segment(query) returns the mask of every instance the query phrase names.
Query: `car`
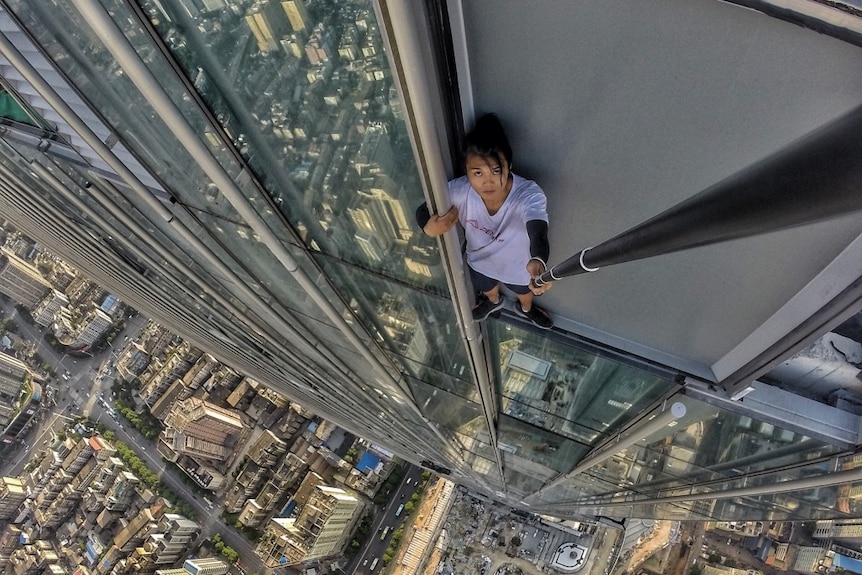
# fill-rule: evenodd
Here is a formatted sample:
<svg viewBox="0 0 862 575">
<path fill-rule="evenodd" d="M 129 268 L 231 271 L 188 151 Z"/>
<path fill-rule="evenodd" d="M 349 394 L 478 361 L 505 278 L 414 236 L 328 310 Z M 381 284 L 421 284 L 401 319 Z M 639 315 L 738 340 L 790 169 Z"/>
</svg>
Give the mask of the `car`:
<svg viewBox="0 0 862 575">
<path fill-rule="evenodd" d="M 363 562 L 362 566 L 364 567 L 367 566 L 368 562 L 368 559 L 365 559 Z"/>
</svg>

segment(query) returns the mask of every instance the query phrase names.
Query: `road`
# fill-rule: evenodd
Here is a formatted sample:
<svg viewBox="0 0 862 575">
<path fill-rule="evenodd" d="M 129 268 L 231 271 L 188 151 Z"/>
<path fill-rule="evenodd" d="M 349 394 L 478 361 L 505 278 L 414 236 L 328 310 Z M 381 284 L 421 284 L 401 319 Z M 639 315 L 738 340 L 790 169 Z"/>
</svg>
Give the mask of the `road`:
<svg viewBox="0 0 862 575">
<path fill-rule="evenodd" d="M 50 405 L 45 405 L 40 415 L 42 419 L 17 448 L 7 448 L 0 459 L 0 474 L 12 476 L 19 475 L 28 462 L 30 455 L 47 443 L 49 433 L 56 434 L 77 415 L 83 415 L 113 431 L 117 439 L 126 443 L 159 476 L 159 480 L 194 509 L 201 525 L 201 540 L 216 533 L 220 534 L 225 544 L 236 550 L 247 573 L 265 574 L 269 571 L 254 551 L 254 545 L 231 525 L 226 525 L 220 516 L 221 508 L 217 505 L 211 510 L 182 480 L 173 466 L 168 466 L 158 453 L 154 444 L 128 425 L 122 418 L 117 422 L 98 401 L 103 395 L 108 405 L 115 409 L 110 400 L 112 379 L 103 375 L 109 368 L 113 369 L 119 346 L 90 357 L 74 358 L 66 354 L 59 354 L 44 341 L 42 330 L 19 317 L 12 301 L 3 305 L 6 315 L 14 318 L 19 327 L 19 336 L 36 342 L 38 352 L 45 361 L 55 366 L 57 377 L 52 386 L 59 388 Z M 124 345 L 126 336 L 134 340 L 148 319 L 139 315 L 129 321 L 124 329 L 117 335 L 116 340 Z M 278 574 L 293 575 L 299 572 L 289 568 L 280 568 Z M 61 376 L 68 371 L 68 381 Z"/>
<path fill-rule="evenodd" d="M 382 559 L 372 572 L 370 567 L 375 558 L 380 559 L 391 542 L 392 532 L 398 528 L 407 518 L 407 513 L 402 512 L 397 518 L 395 514 L 400 504 L 406 503 L 414 492 L 417 485 L 421 480 L 422 469 L 413 465 L 409 465 L 401 482 L 382 511 L 372 524 L 369 540 L 361 552 L 357 554 L 343 571 L 357 575 L 366 575 L 372 573 L 377 573 L 383 570 Z M 381 541 L 380 536 L 388 526 L 390 529 L 385 539 Z"/>
<path fill-rule="evenodd" d="M 81 372 L 72 376 L 69 381 L 68 394 L 73 402 L 82 406 L 82 414 L 112 430 L 118 440 L 122 441 L 135 450 L 138 455 L 152 471 L 156 472 L 161 482 L 193 508 L 197 514 L 197 519 L 201 526 L 201 540 L 216 533 L 220 534 L 224 542 L 239 554 L 240 560 L 249 572 L 266 573 L 266 567 L 254 551 L 254 545 L 232 526 L 227 525 L 220 517 L 221 508 L 217 505 L 211 510 L 180 477 L 180 473 L 172 466 L 167 466 L 165 461 L 159 454 L 154 443 L 129 426 L 116 422 L 99 402 L 99 398 L 103 392 L 107 404 L 113 408 L 110 397 L 110 378 L 102 377 L 97 373 Z"/>
</svg>

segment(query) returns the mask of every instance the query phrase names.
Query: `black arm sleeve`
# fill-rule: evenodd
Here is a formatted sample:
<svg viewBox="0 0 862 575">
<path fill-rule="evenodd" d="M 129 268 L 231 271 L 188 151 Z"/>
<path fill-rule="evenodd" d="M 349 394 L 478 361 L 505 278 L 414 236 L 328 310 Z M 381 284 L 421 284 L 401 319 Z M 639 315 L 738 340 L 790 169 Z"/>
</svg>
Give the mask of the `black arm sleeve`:
<svg viewBox="0 0 862 575">
<path fill-rule="evenodd" d="M 431 216 L 427 203 L 424 203 L 416 209 L 415 215 L 416 221 L 420 228 L 424 229 L 424 228 L 430 220 Z"/>
<path fill-rule="evenodd" d="M 531 220 L 526 223 L 526 228 L 530 241 L 530 253 L 531 257 L 537 257 L 547 264 L 550 251 L 548 236 L 548 222 L 541 220 Z"/>
</svg>

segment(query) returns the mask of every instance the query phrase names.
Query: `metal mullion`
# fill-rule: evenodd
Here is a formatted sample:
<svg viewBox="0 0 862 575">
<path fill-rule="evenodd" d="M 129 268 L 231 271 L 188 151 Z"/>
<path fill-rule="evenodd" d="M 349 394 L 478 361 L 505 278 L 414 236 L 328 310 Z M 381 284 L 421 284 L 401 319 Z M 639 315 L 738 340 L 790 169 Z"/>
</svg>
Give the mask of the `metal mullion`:
<svg viewBox="0 0 862 575">
<path fill-rule="evenodd" d="M 95 33 L 112 54 L 126 74 L 168 128 L 245 221 L 286 270 L 357 350 L 394 389 L 400 389 L 406 398 L 411 398 L 409 388 L 401 384 L 356 334 L 341 314 L 300 267 L 298 263 L 251 205 L 227 173 L 197 136 L 181 112 L 166 93 L 112 19 L 99 3 L 91 0 L 73 0 L 73 4 L 85 18 Z M 432 423 L 426 420 L 413 401 L 405 402 L 441 441 L 446 441 Z"/>
</svg>

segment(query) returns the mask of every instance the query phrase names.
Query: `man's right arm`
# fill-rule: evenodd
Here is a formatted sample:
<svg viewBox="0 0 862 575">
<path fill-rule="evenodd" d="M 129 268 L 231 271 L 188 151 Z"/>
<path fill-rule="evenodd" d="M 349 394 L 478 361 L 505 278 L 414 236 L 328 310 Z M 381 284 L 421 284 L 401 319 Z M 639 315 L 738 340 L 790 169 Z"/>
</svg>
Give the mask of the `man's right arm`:
<svg viewBox="0 0 862 575">
<path fill-rule="evenodd" d="M 432 215 L 426 203 L 423 203 L 416 211 L 415 217 L 418 224 L 428 236 L 435 237 L 447 232 L 458 222 L 458 210 L 454 205 L 443 216 Z"/>
</svg>

